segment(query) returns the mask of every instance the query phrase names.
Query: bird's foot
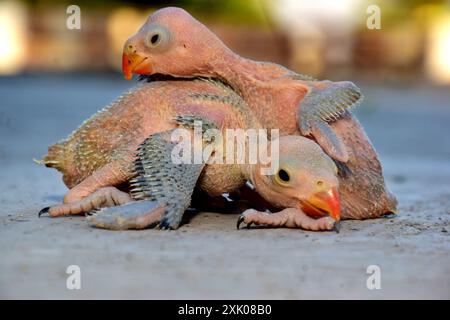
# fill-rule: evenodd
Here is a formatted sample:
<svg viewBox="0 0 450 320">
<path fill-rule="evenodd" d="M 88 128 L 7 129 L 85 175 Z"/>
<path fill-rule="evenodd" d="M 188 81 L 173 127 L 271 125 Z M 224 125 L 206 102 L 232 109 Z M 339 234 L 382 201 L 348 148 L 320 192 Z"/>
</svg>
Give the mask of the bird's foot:
<svg viewBox="0 0 450 320">
<path fill-rule="evenodd" d="M 273 213 L 269 213 L 250 209 L 243 212 L 239 217 L 237 223 L 237 229 L 243 223 L 247 224 L 248 227 L 253 224 L 258 225 L 264 225 L 270 227 L 277 227 L 300 228 L 306 230 L 315 231 L 334 230 L 339 231 L 339 223 L 334 220 L 330 217 L 324 217 L 317 219 L 311 218 L 302 211 L 295 208 L 288 208 L 279 212 Z"/>
<path fill-rule="evenodd" d="M 165 211 L 165 206 L 156 202 L 147 200 L 143 200 L 139 201 L 133 201 L 120 206 L 101 209 L 101 210 L 88 215 L 87 220 L 90 225 L 98 228 L 114 230 L 139 229 L 142 229 L 158 225 L 163 219 Z"/>
<path fill-rule="evenodd" d="M 132 200 L 129 194 L 121 191 L 114 187 L 105 187 L 100 189 L 80 200 L 68 203 L 66 203 L 44 208 L 38 213 L 39 218 L 42 215 L 47 213 L 53 217 L 65 215 L 80 214 L 86 213 L 95 209 L 119 205 L 132 201 Z"/>
</svg>

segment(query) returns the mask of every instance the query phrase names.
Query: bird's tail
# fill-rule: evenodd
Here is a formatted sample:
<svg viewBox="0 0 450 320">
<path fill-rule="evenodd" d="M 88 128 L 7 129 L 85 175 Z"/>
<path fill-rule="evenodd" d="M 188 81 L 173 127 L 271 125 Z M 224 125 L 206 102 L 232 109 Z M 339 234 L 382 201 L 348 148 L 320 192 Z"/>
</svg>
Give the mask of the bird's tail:
<svg viewBox="0 0 450 320">
<path fill-rule="evenodd" d="M 66 156 L 66 147 L 64 142 L 49 146 L 48 150 L 48 154 L 44 156 L 42 160 L 33 159 L 37 164 L 44 165 L 47 167 L 54 168 L 63 173 L 67 165 L 66 162 L 67 157 Z"/>
</svg>

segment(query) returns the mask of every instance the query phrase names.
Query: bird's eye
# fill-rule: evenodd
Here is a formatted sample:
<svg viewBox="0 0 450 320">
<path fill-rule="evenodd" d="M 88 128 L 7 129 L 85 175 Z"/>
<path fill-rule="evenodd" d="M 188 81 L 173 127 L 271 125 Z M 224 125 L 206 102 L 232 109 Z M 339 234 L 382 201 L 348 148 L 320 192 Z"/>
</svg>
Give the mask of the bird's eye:
<svg viewBox="0 0 450 320">
<path fill-rule="evenodd" d="M 289 174 L 284 170 L 282 169 L 278 171 L 278 175 L 280 179 L 281 180 L 285 182 L 288 182 L 290 179 Z"/>
<path fill-rule="evenodd" d="M 320 186 L 318 187 L 322 186 L 324 182 L 322 180 L 319 180 L 316 182 L 317 186 Z"/>
<path fill-rule="evenodd" d="M 161 42 L 162 36 L 160 32 L 159 31 L 153 32 L 148 34 L 147 39 L 147 44 L 148 46 L 154 48 L 152 47 L 157 47 Z"/>
<path fill-rule="evenodd" d="M 157 25 L 153 25 L 148 27 L 147 35 L 146 38 L 146 42 L 145 40 L 147 46 L 152 49 L 156 49 L 160 50 L 166 48 L 170 42 L 170 33 L 167 28 Z"/>
<path fill-rule="evenodd" d="M 282 169 L 280 169 L 277 173 L 275 177 L 275 179 L 277 183 L 283 185 L 287 184 L 290 180 L 290 176 L 288 172 L 286 170 Z"/>
<path fill-rule="evenodd" d="M 156 45 L 160 39 L 160 35 L 159 34 L 155 34 L 151 37 L 150 41 L 152 45 Z"/>
</svg>

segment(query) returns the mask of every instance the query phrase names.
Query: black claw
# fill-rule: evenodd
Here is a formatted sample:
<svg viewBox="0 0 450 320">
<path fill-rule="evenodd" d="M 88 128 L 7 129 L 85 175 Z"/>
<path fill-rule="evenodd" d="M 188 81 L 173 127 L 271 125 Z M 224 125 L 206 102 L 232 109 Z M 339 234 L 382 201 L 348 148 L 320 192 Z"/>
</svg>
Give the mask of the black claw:
<svg viewBox="0 0 450 320">
<path fill-rule="evenodd" d="M 384 214 L 380 217 L 388 219 L 392 219 L 398 216 L 396 215 L 398 214 L 392 213 L 394 212 L 391 212 Z"/>
<path fill-rule="evenodd" d="M 50 208 L 51 207 L 47 207 L 43 208 L 43 209 L 39 211 L 38 216 L 39 217 L 43 214 L 48 213 Z"/>
<path fill-rule="evenodd" d="M 240 226 L 244 221 L 245 217 L 244 215 L 240 215 L 237 222 L 237 228 L 239 231 Z M 250 228 L 253 223 L 254 222 L 251 222 L 247 224 L 246 227 L 248 229 Z"/>
<path fill-rule="evenodd" d="M 244 216 L 242 215 L 240 215 L 237 221 L 237 228 L 239 231 L 240 226 L 244 220 Z"/>
<path fill-rule="evenodd" d="M 163 220 L 159 222 L 158 227 L 158 229 L 165 230 L 170 230 L 171 228 L 169 221 L 167 219 L 163 219 Z"/>
<path fill-rule="evenodd" d="M 337 232 L 335 233 L 339 233 L 340 231 L 340 221 L 336 221 L 334 224 L 333 228 L 332 230 Z"/>
</svg>

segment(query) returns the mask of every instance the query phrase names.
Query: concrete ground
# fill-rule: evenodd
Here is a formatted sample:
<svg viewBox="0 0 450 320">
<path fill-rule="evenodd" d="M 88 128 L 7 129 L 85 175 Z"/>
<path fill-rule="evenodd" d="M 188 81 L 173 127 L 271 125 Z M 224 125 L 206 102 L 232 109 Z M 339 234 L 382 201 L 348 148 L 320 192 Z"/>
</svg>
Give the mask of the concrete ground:
<svg viewBox="0 0 450 320">
<path fill-rule="evenodd" d="M 157 299 L 266 298 L 270 299 L 337 298 L 450 298 L 450 91 L 446 88 L 435 88 L 419 85 L 391 88 L 366 83 L 362 85 L 366 100 L 357 113 L 379 153 L 384 166 L 387 183 L 399 200 L 399 214 L 397 218 L 366 221 L 343 221 L 340 235 L 330 232 L 318 233 L 286 229 L 235 230 L 236 215 L 205 213 L 194 216 L 190 223 L 175 231 L 168 232 L 153 230 L 116 232 L 90 228 L 81 216 L 60 218 L 37 218 L 37 212 L 43 207 L 61 201 L 66 190 L 57 171 L 34 165 L 32 158 L 39 158 L 46 153 L 46 147 L 67 135 L 96 110 L 110 102 L 133 83 L 121 81 L 119 75 L 97 76 L 90 75 L 74 76 L 35 76 L 0 78 L 0 298 L 67 299 L 92 298 L 153 298 Z M 78 265 L 81 270 L 81 290 L 68 290 L 66 286 L 68 265 Z M 378 265 L 381 271 L 381 289 L 369 290 L 366 285 L 368 265 Z"/>
</svg>

